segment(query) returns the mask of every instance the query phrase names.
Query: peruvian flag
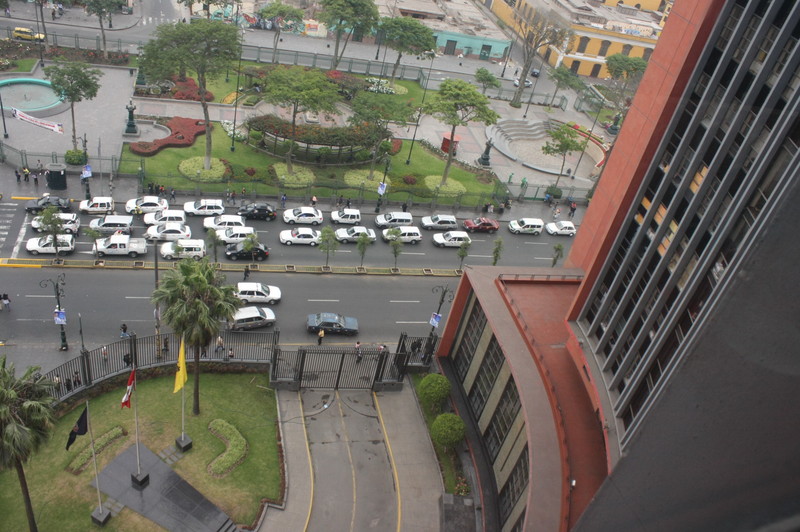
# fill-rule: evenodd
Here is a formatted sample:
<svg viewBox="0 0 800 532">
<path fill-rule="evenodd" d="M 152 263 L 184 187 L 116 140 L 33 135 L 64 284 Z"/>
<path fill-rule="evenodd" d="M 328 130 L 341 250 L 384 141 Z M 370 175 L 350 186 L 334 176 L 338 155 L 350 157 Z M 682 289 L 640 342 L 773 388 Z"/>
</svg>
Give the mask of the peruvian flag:
<svg viewBox="0 0 800 532">
<path fill-rule="evenodd" d="M 131 407 L 130 403 L 131 395 L 135 387 L 135 367 L 131 372 L 128 380 L 127 387 L 125 394 L 122 399 L 121 407 Z"/>
</svg>

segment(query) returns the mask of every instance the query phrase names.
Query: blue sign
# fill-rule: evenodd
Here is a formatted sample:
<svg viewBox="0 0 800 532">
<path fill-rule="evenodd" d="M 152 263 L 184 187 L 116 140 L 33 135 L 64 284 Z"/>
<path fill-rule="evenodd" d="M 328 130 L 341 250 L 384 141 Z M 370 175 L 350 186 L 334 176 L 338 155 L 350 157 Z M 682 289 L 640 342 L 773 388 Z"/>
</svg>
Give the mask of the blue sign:
<svg viewBox="0 0 800 532">
<path fill-rule="evenodd" d="M 81 178 L 87 178 L 92 177 L 92 170 L 91 165 L 88 164 L 84 165 L 83 170 L 81 174 Z"/>
<path fill-rule="evenodd" d="M 66 318 L 66 314 L 64 310 L 56 309 L 53 314 L 54 318 L 54 323 L 57 325 L 66 325 L 67 323 Z"/>
<path fill-rule="evenodd" d="M 378 194 L 382 196 L 383 195 L 385 194 L 387 188 L 387 184 L 385 183 L 380 183 L 378 186 L 378 191 L 377 189 Z"/>
<path fill-rule="evenodd" d="M 438 328 L 439 325 L 441 320 L 441 315 L 442 314 L 432 313 L 430 321 L 430 325 L 435 328 Z"/>
</svg>

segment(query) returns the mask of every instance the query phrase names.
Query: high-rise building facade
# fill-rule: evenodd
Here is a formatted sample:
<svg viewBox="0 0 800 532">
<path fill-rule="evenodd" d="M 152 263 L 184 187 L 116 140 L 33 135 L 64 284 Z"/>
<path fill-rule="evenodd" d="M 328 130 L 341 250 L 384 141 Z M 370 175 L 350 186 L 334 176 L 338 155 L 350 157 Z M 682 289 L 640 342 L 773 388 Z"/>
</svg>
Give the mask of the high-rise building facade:
<svg viewBox="0 0 800 532">
<path fill-rule="evenodd" d="M 439 353 L 464 399 L 463 414 L 470 416 L 499 499 L 496 521 L 503 530 L 787 530 L 800 529 L 800 425 L 795 418 L 800 406 L 800 241 L 795 225 L 800 218 L 800 69 L 800 3 L 796 0 L 676 0 L 579 231 L 560 279 L 550 270 L 467 270 L 452 307 L 466 312 L 450 316 Z M 551 315 L 561 311 L 562 332 Z M 513 385 L 513 402 L 503 393 Z"/>
</svg>

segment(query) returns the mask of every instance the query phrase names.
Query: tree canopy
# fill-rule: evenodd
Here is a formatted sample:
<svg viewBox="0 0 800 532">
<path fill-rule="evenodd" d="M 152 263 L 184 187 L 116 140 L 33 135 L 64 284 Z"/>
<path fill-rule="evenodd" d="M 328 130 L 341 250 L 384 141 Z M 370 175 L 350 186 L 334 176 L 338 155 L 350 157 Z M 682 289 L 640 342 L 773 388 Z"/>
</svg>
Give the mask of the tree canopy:
<svg viewBox="0 0 800 532">
<path fill-rule="evenodd" d="M 335 104 L 338 100 L 338 94 L 336 86 L 319 70 L 309 70 L 300 66 L 279 66 L 267 74 L 264 92 L 265 101 L 289 110 L 292 116 L 292 141 L 286 156 L 287 168 L 289 172 L 293 172 L 291 159 L 296 135 L 296 122 L 298 114 L 306 112 L 338 114 Z"/>
<path fill-rule="evenodd" d="M 322 0 L 321 5 L 322 10 L 318 15 L 319 20 L 325 24 L 329 30 L 334 32 L 335 38 L 334 58 L 333 69 L 337 68 L 351 37 L 367 35 L 378 25 L 379 15 L 374 0 Z M 340 47 L 344 36 L 344 44 Z"/>
<path fill-rule="evenodd" d="M 478 83 L 482 86 L 482 93 L 485 94 L 488 88 L 498 88 L 502 85 L 495 75 L 485 68 L 481 67 L 476 70 L 475 74 L 475 78 Z"/>
<path fill-rule="evenodd" d="M 104 21 L 108 21 L 110 26 L 112 14 L 120 7 L 120 0 L 86 0 L 85 5 L 87 13 L 98 17 L 99 24 L 101 31 L 102 42 L 104 58 L 108 60 L 108 54 L 105 30 Z"/>
<path fill-rule="evenodd" d="M 612 79 L 606 86 L 608 98 L 614 110 L 623 117 L 627 111 L 643 74 L 647 66 L 647 62 L 643 58 L 637 57 L 631 57 L 618 53 L 606 57 L 606 67 Z"/>
<path fill-rule="evenodd" d="M 525 81 L 531 70 L 537 53 L 541 48 L 553 45 L 562 46 L 568 49 L 574 34 L 566 25 L 541 9 L 527 10 L 521 10 L 522 5 L 528 4 L 518 4 L 514 11 L 514 19 L 518 33 L 521 38 L 520 44 L 523 52 L 523 66 L 520 75 L 520 82 L 511 101 L 510 105 L 514 107 L 520 107 L 523 92 L 525 88 Z M 535 85 L 531 90 L 535 90 Z"/>
<path fill-rule="evenodd" d="M 566 158 L 571 153 L 582 149 L 585 145 L 586 141 L 581 141 L 579 133 L 572 127 L 563 123 L 560 127 L 549 130 L 547 133 L 550 138 L 542 148 L 542 152 L 548 155 L 561 156 L 562 160 L 560 172 L 554 186 L 557 187 L 561 176 L 563 174 Z"/>
<path fill-rule="evenodd" d="M 549 75 L 550 79 L 555 82 L 555 89 L 550 104 L 551 108 L 554 103 L 557 95 L 560 90 L 564 88 L 570 88 L 577 91 L 585 90 L 585 85 L 579 77 L 568 68 L 562 65 L 550 72 Z"/>
<path fill-rule="evenodd" d="M 432 115 L 443 123 L 451 126 L 451 139 L 455 139 L 455 131 L 458 126 L 466 126 L 470 121 L 475 121 L 490 125 L 496 123 L 499 118 L 498 114 L 489 107 L 489 99 L 468 82 L 460 79 L 450 78 L 441 83 L 439 91 L 434 94 L 429 103 L 425 105 L 424 112 Z M 451 141 L 445 168 L 442 177 L 441 186 L 446 183 L 454 154 L 455 143 Z"/>
<path fill-rule="evenodd" d="M 104 73 L 98 69 L 92 68 L 87 64 L 79 62 L 69 62 L 57 61 L 54 65 L 43 68 L 45 75 L 51 83 L 53 90 L 61 97 L 70 103 L 70 107 L 72 122 L 72 141 L 74 150 L 78 150 L 74 104 L 84 100 L 91 100 L 97 95 L 100 86 L 99 79 Z"/>
<path fill-rule="evenodd" d="M 347 120 L 352 126 L 363 128 L 365 132 L 365 137 L 369 143 L 369 146 L 376 155 L 380 155 L 379 151 L 383 142 L 391 138 L 391 132 L 388 127 L 390 121 L 404 121 L 410 118 L 414 110 L 408 102 L 403 102 L 397 99 L 370 92 L 359 92 L 351 102 L 352 115 Z M 373 178 L 375 163 L 378 157 L 374 157 L 370 169 L 369 180 Z"/>
<path fill-rule="evenodd" d="M 241 54 L 240 36 L 238 27 L 218 21 L 198 20 L 191 24 L 163 24 L 157 27 L 154 38 L 144 45 L 140 56 L 139 63 L 146 76 L 158 80 L 167 79 L 176 74 L 184 76 L 189 67 L 196 73 L 201 105 L 204 114 L 206 150 L 204 166 L 207 171 L 211 166 L 212 139 L 210 118 L 206 96 L 208 81 L 222 75 L 234 60 L 238 59 Z"/>
<path fill-rule="evenodd" d="M 302 22 L 305 13 L 300 9 L 293 6 L 282 3 L 281 0 L 277 0 L 264 7 L 259 13 L 263 19 L 274 19 L 273 29 L 275 32 L 273 43 L 273 50 L 272 63 L 277 63 L 277 58 L 278 44 L 280 41 L 282 23 L 287 22 Z"/>
<path fill-rule="evenodd" d="M 391 74 L 391 79 L 394 80 L 403 54 L 417 55 L 435 48 L 436 40 L 432 30 L 414 18 L 400 16 L 402 17 L 385 17 L 380 21 L 379 29 L 384 35 L 384 42 L 386 46 L 398 52 Z"/>
</svg>

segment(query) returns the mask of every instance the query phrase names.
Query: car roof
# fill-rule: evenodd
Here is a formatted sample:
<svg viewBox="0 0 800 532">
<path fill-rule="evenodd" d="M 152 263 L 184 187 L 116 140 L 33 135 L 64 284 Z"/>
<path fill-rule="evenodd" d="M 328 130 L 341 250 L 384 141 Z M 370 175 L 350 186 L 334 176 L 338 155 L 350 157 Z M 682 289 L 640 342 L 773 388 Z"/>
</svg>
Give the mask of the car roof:
<svg viewBox="0 0 800 532">
<path fill-rule="evenodd" d="M 307 233 L 316 234 L 316 231 L 310 228 L 306 227 L 298 227 L 291 229 L 288 231 L 293 231 L 297 233 Z"/>
<path fill-rule="evenodd" d="M 156 227 L 162 227 L 162 225 L 164 229 L 171 228 L 178 228 L 185 227 L 185 224 L 182 222 L 169 221 L 171 222 L 166 222 Z"/>
<path fill-rule="evenodd" d="M 238 309 L 237 310 L 234 315 L 234 319 L 240 319 L 249 317 L 260 316 L 263 314 L 268 318 L 274 318 L 274 314 L 271 309 L 255 306 L 246 306 Z"/>
<path fill-rule="evenodd" d="M 154 201 L 158 203 L 160 203 L 160 198 L 157 196 L 151 195 L 147 195 L 149 196 L 142 196 L 141 198 L 137 198 L 137 199 L 141 199 L 143 201 Z"/>
<path fill-rule="evenodd" d="M 320 321 L 338 321 L 344 317 L 338 314 L 326 312 L 316 314 L 316 315 Z"/>
<path fill-rule="evenodd" d="M 87 200 L 85 201 L 102 202 L 111 202 L 114 200 L 110 197 L 99 196 L 97 197 L 92 197 L 91 200 Z"/>
<path fill-rule="evenodd" d="M 537 218 L 521 218 L 517 220 L 513 220 L 511 221 L 519 223 L 523 225 L 534 224 L 542 224 L 544 220 Z"/>
<path fill-rule="evenodd" d="M 463 231 L 449 231 L 445 233 L 442 234 L 444 235 L 448 235 L 452 237 L 459 237 L 464 238 L 462 237 L 470 238 L 467 232 Z"/>
<path fill-rule="evenodd" d="M 263 287 L 262 283 L 254 282 L 238 282 L 237 285 L 237 291 L 261 289 Z"/>
<path fill-rule="evenodd" d="M 341 209 L 337 212 L 341 212 L 347 214 L 360 214 L 360 212 L 358 209 L 348 208 L 343 208 L 345 209 Z"/>
<path fill-rule="evenodd" d="M 118 222 L 133 223 L 133 216 L 125 215 L 105 215 L 97 219 L 99 220 L 113 222 Z"/>
<path fill-rule="evenodd" d="M 182 247 L 200 247 L 204 246 L 204 241 L 200 239 L 178 239 L 177 241 L 171 242 L 166 243 L 172 245 L 177 244 Z"/>
<path fill-rule="evenodd" d="M 455 221 L 456 217 L 452 215 L 446 214 L 435 214 L 427 218 L 433 219 L 435 218 L 438 220 L 450 220 Z"/>
<path fill-rule="evenodd" d="M 221 205 L 223 200 L 219 199 L 202 199 L 195 202 L 193 202 L 197 205 Z"/>
</svg>

